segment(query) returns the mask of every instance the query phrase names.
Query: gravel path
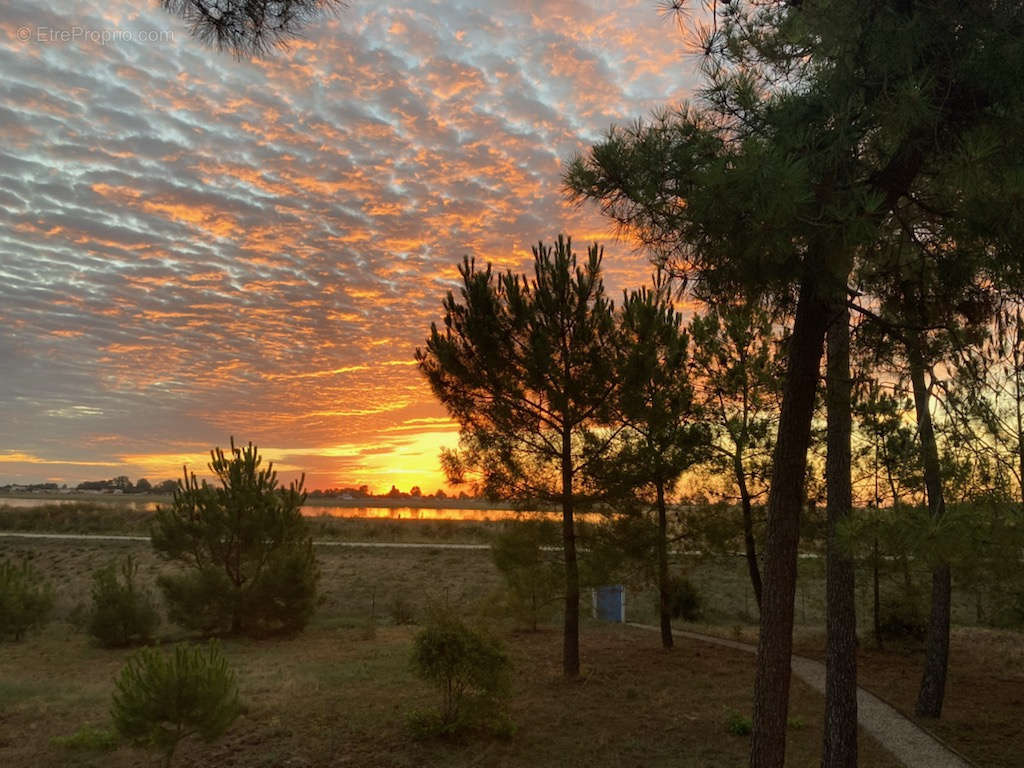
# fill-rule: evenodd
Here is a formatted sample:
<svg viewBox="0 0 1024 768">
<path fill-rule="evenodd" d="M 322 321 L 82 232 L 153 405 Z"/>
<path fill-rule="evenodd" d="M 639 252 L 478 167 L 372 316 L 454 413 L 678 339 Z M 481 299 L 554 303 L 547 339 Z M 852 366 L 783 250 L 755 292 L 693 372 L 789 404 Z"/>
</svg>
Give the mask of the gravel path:
<svg viewBox="0 0 1024 768">
<path fill-rule="evenodd" d="M 858 721 L 862 727 L 907 768 L 971 768 L 972 764 L 943 745 L 888 704 L 864 689 L 858 687 Z M 793 674 L 823 694 L 825 689 L 825 667 L 822 662 L 794 655 L 791 663 Z M 723 638 L 681 630 L 672 630 L 675 636 L 711 643 L 756 654 L 756 646 Z M 648 630 L 659 631 L 655 626 L 631 623 L 630 626 Z"/>
</svg>

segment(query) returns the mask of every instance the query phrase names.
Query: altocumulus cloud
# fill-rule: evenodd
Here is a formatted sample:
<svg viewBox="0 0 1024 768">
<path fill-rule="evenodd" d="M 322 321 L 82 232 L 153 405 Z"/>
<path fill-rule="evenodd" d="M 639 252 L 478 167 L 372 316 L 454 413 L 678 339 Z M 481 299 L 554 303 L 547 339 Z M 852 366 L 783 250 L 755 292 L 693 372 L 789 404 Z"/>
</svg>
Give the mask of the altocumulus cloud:
<svg viewBox="0 0 1024 768">
<path fill-rule="evenodd" d="M 680 38 L 649 1 L 411 2 L 393 10 L 359 2 L 308 30 L 306 38 L 269 60 L 240 62 L 202 47 L 149 0 L 103 3 L 11 0 L 0 23 L 0 211 L 0 481 L 74 480 L 114 473 L 168 477 L 180 461 L 203 464 L 203 451 L 229 434 L 257 441 L 289 471 L 306 469 L 314 486 L 353 482 L 432 486 L 439 481 L 435 453 L 455 435 L 411 363 L 465 252 L 506 266 L 521 266 L 533 242 L 566 230 L 580 242 L 605 237 L 608 227 L 592 212 L 566 206 L 558 181 L 561 163 L 610 126 L 685 97 L 693 78 Z M 626 245 L 610 247 L 606 262 L 614 287 L 644 280 L 648 268 Z"/>
</svg>

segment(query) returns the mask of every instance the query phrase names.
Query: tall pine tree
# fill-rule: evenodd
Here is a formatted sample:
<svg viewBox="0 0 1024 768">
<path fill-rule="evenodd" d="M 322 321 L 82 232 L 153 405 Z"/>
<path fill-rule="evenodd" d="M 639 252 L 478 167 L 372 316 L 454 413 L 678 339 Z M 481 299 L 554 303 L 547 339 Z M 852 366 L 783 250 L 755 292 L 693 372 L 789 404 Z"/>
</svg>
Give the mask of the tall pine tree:
<svg viewBox="0 0 1024 768">
<path fill-rule="evenodd" d="M 450 476 L 474 473 L 489 496 L 560 506 L 565 579 L 563 670 L 568 678 L 579 675 L 579 579 L 575 516 L 587 470 L 608 450 L 615 437 L 604 428 L 617 386 L 614 375 L 615 325 L 612 302 L 606 298 L 600 273 L 602 250 L 596 244 L 589 249 L 585 260 L 578 260 L 570 240 L 560 236 L 552 246 L 541 243 L 533 249 L 534 273 L 532 278 L 510 272 L 499 275 L 467 258 L 460 267 L 462 286 L 457 297 L 450 292 L 444 302 L 444 325 L 433 324 L 425 347 L 416 351 L 419 366 L 437 397 L 460 426 L 460 450 L 446 459 Z"/>
</svg>

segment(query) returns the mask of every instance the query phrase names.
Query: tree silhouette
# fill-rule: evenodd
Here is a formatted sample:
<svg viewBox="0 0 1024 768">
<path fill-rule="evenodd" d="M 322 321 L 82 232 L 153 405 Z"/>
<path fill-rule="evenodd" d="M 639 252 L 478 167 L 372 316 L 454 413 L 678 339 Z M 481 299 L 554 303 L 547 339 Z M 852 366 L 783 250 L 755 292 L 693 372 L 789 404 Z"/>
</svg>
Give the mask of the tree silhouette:
<svg viewBox="0 0 1024 768">
<path fill-rule="evenodd" d="M 653 250 L 657 259 L 712 291 L 771 295 L 785 302 L 796 298 L 769 500 L 751 761 L 758 768 L 784 764 L 797 549 L 811 421 L 826 330 L 848 301 L 848 282 L 853 271 L 870 291 L 873 268 L 884 264 L 894 233 L 919 234 L 922 220 L 947 218 L 958 240 L 985 241 L 1009 265 L 1001 272 L 1020 277 L 1022 260 L 1012 247 L 1020 232 L 1021 103 L 1024 92 L 1015 73 L 1024 55 L 1020 40 L 1024 19 L 1018 6 L 999 3 L 965 5 L 959 1 L 846 3 L 835 0 L 760 2 L 715 3 L 714 22 L 702 36 L 704 85 L 695 104 L 659 115 L 649 123 L 616 130 L 568 168 L 566 180 L 574 195 L 598 200 L 603 211 Z M 856 754 L 827 748 L 828 766 L 850 766 Z M 829 717 L 829 722 L 851 723 L 851 717 Z M 926 263 L 926 273 L 934 276 L 937 262 Z"/>
<path fill-rule="evenodd" d="M 345 5 L 343 0 L 161 0 L 162 6 L 171 13 L 181 18 L 190 25 L 192 34 L 201 41 L 218 49 L 229 51 L 237 57 L 264 56 L 276 48 L 287 47 L 290 41 L 301 35 L 303 29 L 327 12 Z"/>
<path fill-rule="evenodd" d="M 667 287 L 658 277 L 652 289 L 644 288 L 627 294 L 618 313 L 618 342 L 616 375 L 618 379 L 617 417 L 626 425 L 611 456 L 601 463 L 603 478 L 613 486 L 623 487 L 651 505 L 657 514 L 657 534 L 655 541 L 661 637 L 663 648 L 673 647 L 671 624 L 671 584 L 668 562 L 667 494 L 672 492 L 681 474 L 706 458 L 710 436 L 708 427 L 701 421 L 693 385 L 687 373 L 689 365 L 689 337 L 669 297 Z"/>
<path fill-rule="evenodd" d="M 579 575 L 574 514 L 580 501 L 580 488 L 594 462 L 607 451 L 614 437 L 601 430 L 613 401 L 614 318 L 612 304 L 605 296 L 600 271 L 602 251 L 596 244 L 589 249 L 586 260 L 579 264 L 570 240 L 560 236 L 554 244 L 534 246 L 534 278 L 507 272 L 496 276 L 490 266 L 481 270 L 467 257 L 459 268 L 463 284 L 457 298 L 450 292 L 445 300 L 443 327 L 433 324 L 425 348 L 416 350 L 417 359 L 435 394 L 460 426 L 460 449 L 443 457 L 446 472 L 453 483 L 475 474 L 487 496 L 558 505 L 561 509 L 565 583 L 563 670 L 569 678 L 579 674 Z"/>
<path fill-rule="evenodd" d="M 760 609 L 762 594 L 762 585 L 755 542 L 753 500 L 765 493 L 770 479 L 771 457 L 783 369 L 777 349 L 782 343 L 774 329 L 775 319 L 768 308 L 752 301 L 728 302 L 711 302 L 707 311 L 693 318 L 689 326 L 697 391 L 714 434 L 711 456 L 715 466 L 734 479 L 743 518 L 745 555 L 753 591 Z"/>
</svg>

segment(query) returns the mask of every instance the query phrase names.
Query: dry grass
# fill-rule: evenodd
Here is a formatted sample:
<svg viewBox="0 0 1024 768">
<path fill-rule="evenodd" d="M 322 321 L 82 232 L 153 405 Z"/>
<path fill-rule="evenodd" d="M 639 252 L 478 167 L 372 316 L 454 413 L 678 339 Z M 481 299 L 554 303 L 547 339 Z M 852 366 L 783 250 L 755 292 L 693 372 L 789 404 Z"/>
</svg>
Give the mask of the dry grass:
<svg viewBox="0 0 1024 768">
<path fill-rule="evenodd" d="M 555 630 L 524 636 L 503 631 L 516 665 L 517 686 L 510 708 L 521 730 L 509 743 L 485 738 L 460 747 L 412 741 L 404 722 L 409 710 L 431 703 L 431 693 L 412 678 L 406 665 L 412 628 L 390 626 L 399 609 L 421 615 L 426 600 L 445 598 L 495 625 L 499 580 L 487 551 L 430 549 L 348 549 L 320 548 L 323 603 L 310 629 L 295 640 L 262 643 L 228 642 L 226 650 L 238 668 L 251 709 L 222 744 L 208 749 L 192 746 L 179 764 L 216 765 L 681 765 L 708 766 L 745 764 L 745 741 L 724 731 L 728 710 L 749 714 L 753 657 L 689 642 L 668 655 L 657 649 L 657 636 L 619 628 L 588 627 L 584 637 L 585 682 L 567 685 L 559 677 L 560 636 Z M 126 654 L 98 649 L 61 621 L 21 644 L 0 646 L 0 765 L 145 765 L 147 757 L 124 746 L 111 756 L 72 752 L 52 745 L 52 737 L 69 735 L 83 724 L 105 724 L 113 678 Z M 1024 728 L 1019 717 L 1024 699 L 1024 647 L 1017 632 L 955 628 L 944 719 L 921 724 L 982 766 L 1017 766 L 1024 751 Z M 152 580 L 162 565 L 143 542 L 20 541 L 0 538 L 0 556 L 29 557 L 58 586 L 58 617 L 88 599 L 90 571 L 129 551 L 140 557 L 142 578 Z M 685 558 L 679 563 L 697 583 L 710 607 L 704 622 L 686 627 L 756 643 L 754 608 L 741 558 Z M 860 659 L 860 682 L 910 715 L 924 659 L 919 649 L 873 651 L 866 640 Z M 817 563 L 803 562 L 797 608 L 797 652 L 820 658 L 823 642 L 820 620 L 822 584 Z M 806 725 L 791 730 L 791 766 L 816 765 L 820 751 L 820 697 L 797 684 L 793 712 Z M 434 520 L 414 533 L 401 533 L 412 521 L 358 521 L 388 541 L 391 526 L 403 526 L 395 535 L 456 542 L 473 528 Z M 652 621 L 654 596 L 636 583 L 626 606 L 630 620 Z M 376 642 L 365 639 L 372 603 L 377 617 Z M 888 765 L 868 743 L 863 765 Z M 175 627 L 163 627 L 166 640 L 183 636 Z M 437 525 L 454 525 L 451 535 L 439 534 Z"/>
<path fill-rule="evenodd" d="M 508 708 L 519 729 L 512 738 L 474 737 L 461 744 L 413 739 L 405 721 L 412 710 L 435 705 L 435 693 L 413 677 L 407 664 L 414 627 L 390 625 L 386 602 L 401 593 L 417 606 L 429 595 L 444 596 L 473 616 L 492 602 L 497 580 L 487 552 L 424 550 L 321 550 L 325 602 L 312 626 L 295 639 L 272 641 L 230 640 L 223 647 L 237 671 L 248 710 L 222 741 L 211 746 L 189 742 L 176 758 L 176 765 L 215 766 L 621 766 L 737 766 L 745 764 L 749 741 L 726 731 L 730 711 L 749 715 L 754 660 L 750 655 L 698 643 L 683 642 L 670 654 L 659 649 L 657 635 L 617 626 L 586 625 L 583 638 L 583 677 L 579 682 L 565 683 L 560 674 L 560 634 L 554 629 L 525 635 L 496 624 L 514 662 L 515 684 Z M 108 753 L 71 750 L 54 743 L 85 725 L 105 727 L 114 678 L 130 652 L 98 649 L 67 623 L 58 621 L 20 644 L 4 644 L 0 664 L 0 763 L 11 768 L 72 765 L 120 766 L 153 765 L 153 756 L 126 745 Z M 61 615 L 88 594 L 88 571 L 129 550 L 140 557 L 144 578 L 151 579 L 159 565 L 143 543 L 12 542 L 0 540 L 0 555 L 29 557 L 59 585 Z M 816 766 L 820 752 L 821 697 L 794 681 L 789 766 Z M 865 765 L 885 767 L 896 763 L 865 738 Z M 365 630 L 372 595 L 376 596 L 380 625 L 371 641 Z M 181 635 L 172 627 L 164 627 L 165 640 Z"/>
<path fill-rule="evenodd" d="M 559 675 L 557 632 L 504 635 L 517 673 L 509 710 L 519 729 L 509 740 L 477 736 L 460 743 L 414 740 L 405 722 L 411 710 L 436 705 L 436 694 L 412 676 L 407 666 L 412 627 L 382 627 L 371 642 L 357 630 L 315 627 L 291 642 L 227 642 L 224 649 L 238 672 L 248 710 L 219 744 L 187 743 L 176 764 L 195 766 L 625 766 L 743 766 L 747 757 L 748 738 L 728 733 L 725 725 L 730 711 L 749 712 L 752 660 L 750 655 L 695 643 L 683 643 L 671 654 L 659 649 L 656 636 L 621 627 L 590 627 L 583 637 L 584 673 L 581 682 L 567 683 Z M 106 755 L 73 752 L 54 744 L 52 736 L 71 733 L 84 723 L 103 726 L 114 676 L 127 654 L 91 648 L 80 636 L 49 634 L 17 647 L 0 662 L 4 679 L 21 690 L 5 692 L 5 713 L 0 725 L 0 758 L 6 766 L 104 765 L 112 768 L 153 764 L 152 756 L 126 746 Z M 819 760 L 822 699 L 802 685 L 794 682 L 788 766 L 813 766 Z M 897 764 L 866 739 L 864 764 L 882 768 Z"/>
</svg>

